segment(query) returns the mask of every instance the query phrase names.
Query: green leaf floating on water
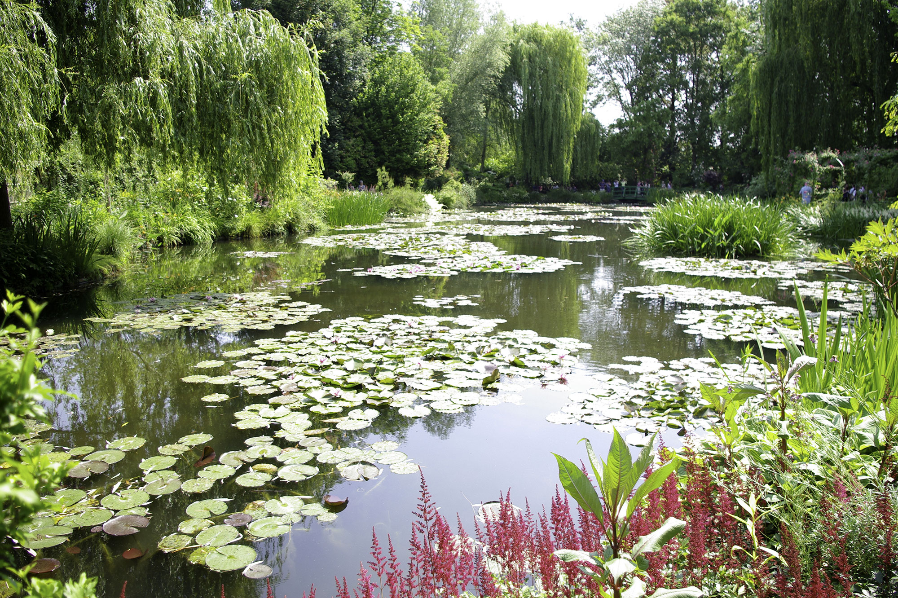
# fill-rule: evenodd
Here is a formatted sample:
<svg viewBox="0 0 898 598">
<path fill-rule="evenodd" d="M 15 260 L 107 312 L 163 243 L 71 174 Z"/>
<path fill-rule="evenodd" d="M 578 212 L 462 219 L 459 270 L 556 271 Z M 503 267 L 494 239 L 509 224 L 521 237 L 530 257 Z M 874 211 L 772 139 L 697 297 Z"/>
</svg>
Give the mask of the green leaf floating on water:
<svg viewBox="0 0 898 598">
<path fill-rule="evenodd" d="M 273 537 L 285 534 L 290 531 L 291 526 L 286 524 L 282 518 L 278 517 L 267 517 L 249 523 L 247 527 L 248 532 L 254 536 L 261 538 Z"/>
<path fill-rule="evenodd" d="M 194 518 L 181 521 L 177 530 L 182 534 L 189 534 L 191 537 L 204 530 L 214 525 L 210 519 L 200 518 Z"/>
<path fill-rule="evenodd" d="M 202 531 L 197 535 L 196 540 L 197 544 L 205 546 L 224 546 L 241 538 L 241 534 L 236 528 L 229 525 L 217 525 L 208 528 Z"/>
<path fill-rule="evenodd" d="M 91 453 L 95 451 L 95 447 L 87 445 L 71 448 L 68 453 L 72 457 L 80 457 Z"/>
<path fill-rule="evenodd" d="M 191 544 L 193 539 L 191 536 L 180 534 L 172 534 L 161 539 L 158 546 L 161 551 L 168 553 L 176 552 L 182 550 Z"/>
<path fill-rule="evenodd" d="M 77 489 L 64 489 L 59 490 L 49 497 L 50 500 L 62 508 L 68 507 L 74 505 L 84 499 L 87 495 L 85 491 Z"/>
<path fill-rule="evenodd" d="M 317 467 L 301 464 L 295 464 L 293 465 L 287 465 L 278 469 L 278 477 L 283 480 L 288 481 L 299 481 L 304 480 L 312 476 L 316 475 L 319 471 Z"/>
<path fill-rule="evenodd" d="M 414 474 L 419 472 L 419 465 L 410 461 L 406 461 L 398 463 L 390 465 L 390 469 L 392 473 L 403 475 Z"/>
<path fill-rule="evenodd" d="M 236 472 L 236 468 L 226 465 L 209 465 L 197 473 L 197 477 L 215 480 L 224 479 L 231 476 Z"/>
<path fill-rule="evenodd" d="M 124 515 L 106 521 L 103 525 L 103 531 L 114 536 L 121 536 L 132 535 L 138 533 L 139 529 L 147 527 L 150 523 L 149 519 L 141 516 L 129 515 Z"/>
<path fill-rule="evenodd" d="M 221 515 L 227 511 L 227 503 L 221 500 L 209 499 L 191 503 L 186 509 L 186 513 L 192 517 L 201 519 L 210 517 L 216 515 Z"/>
<path fill-rule="evenodd" d="M 76 527 L 92 527 L 104 523 L 113 517 L 113 512 L 108 509 L 91 508 L 85 510 L 80 514 L 73 517 L 72 522 Z"/>
<path fill-rule="evenodd" d="M 260 562 L 252 563 L 245 568 L 243 572 L 244 576 L 251 579 L 261 579 L 269 577 L 273 572 L 271 567 L 259 561 Z"/>
<path fill-rule="evenodd" d="M 170 444 L 159 447 L 158 451 L 161 455 L 172 456 L 176 456 L 182 454 L 191 448 L 186 445 L 174 443 L 175 444 Z"/>
<path fill-rule="evenodd" d="M 238 476 L 235 481 L 239 485 L 245 487 L 260 487 L 271 480 L 274 477 L 270 474 L 257 471 L 254 471 Z"/>
<path fill-rule="evenodd" d="M 205 546 L 196 549 L 189 555 L 188 560 L 192 563 L 206 565 L 206 557 L 214 551 L 216 547 Z"/>
<path fill-rule="evenodd" d="M 122 438 L 109 442 L 107 446 L 111 449 L 117 449 L 123 451 L 128 451 L 135 450 L 143 446 L 146 442 L 144 438 L 133 437 L 128 437 Z"/>
<path fill-rule="evenodd" d="M 205 563 L 210 569 L 223 572 L 244 568 L 256 560 L 257 555 L 255 550 L 251 547 L 240 545 L 231 545 L 221 547 L 207 553 L 205 559 Z"/>
<path fill-rule="evenodd" d="M 49 537 L 38 534 L 31 538 L 22 542 L 23 546 L 34 550 L 38 550 L 55 546 L 62 544 L 68 540 L 68 536 L 57 536 Z"/>
<path fill-rule="evenodd" d="M 109 464 L 103 461 L 96 461 L 84 461 L 77 464 L 68 471 L 67 476 L 72 478 L 83 479 L 88 477 L 93 474 L 98 474 L 106 472 L 109 468 Z"/>
<path fill-rule="evenodd" d="M 195 368 L 204 369 L 209 369 L 219 367 L 226 364 L 226 362 L 219 360 L 206 360 L 208 361 L 203 361 L 194 365 Z"/>
<path fill-rule="evenodd" d="M 207 491 L 212 488 L 215 480 L 204 478 L 185 480 L 181 485 L 181 490 L 190 493 L 201 493 Z"/>
<path fill-rule="evenodd" d="M 114 510 L 123 510 L 147 503 L 150 499 L 150 494 L 141 490 L 132 489 L 121 491 L 118 495 L 112 494 L 105 496 L 100 502 L 103 507 Z"/>
<path fill-rule="evenodd" d="M 145 491 L 150 494 L 156 496 L 171 494 L 180 489 L 182 485 L 181 479 L 176 476 L 175 477 L 165 478 L 160 478 L 148 483 L 144 488 Z"/>
<path fill-rule="evenodd" d="M 142 470 L 150 472 L 167 469 L 173 466 L 178 461 L 174 456 L 159 455 L 142 460 L 139 466 Z"/>
<path fill-rule="evenodd" d="M 390 451 L 381 453 L 375 456 L 376 463 L 387 465 L 391 465 L 400 463 L 404 461 L 408 460 L 408 456 L 404 453 L 397 451 Z"/>
<path fill-rule="evenodd" d="M 273 499 L 266 501 L 264 505 L 266 510 L 273 515 L 282 515 L 299 512 L 305 504 L 302 498 L 293 496 L 286 496 L 278 499 Z"/>
<path fill-rule="evenodd" d="M 188 446 L 196 446 L 207 443 L 214 438 L 211 434 L 203 433 L 197 433 L 184 436 L 177 441 L 177 444 Z"/>
<path fill-rule="evenodd" d="M 85 461 L 101 461 L 110 465 L 117 463 L 123 459 L 126 455 L 122 450 L 115 449 L 100 450 L 85 457 Z"/>
<path fill-rule="evenodd" d="M 200 398 L 201 401 L 212 403 L 222 402 L 226 401 L 230 398 L 229 395 L 221 393 L 212 393 L 214 394 L 207 395 Z"/>
<path fill-rule="evenodd" d="M 182 381 L 188 383 L 203 383 L 208 382 L 211 378 L 206 375 L 189 375 L 181 378 Z"/>
</svg>

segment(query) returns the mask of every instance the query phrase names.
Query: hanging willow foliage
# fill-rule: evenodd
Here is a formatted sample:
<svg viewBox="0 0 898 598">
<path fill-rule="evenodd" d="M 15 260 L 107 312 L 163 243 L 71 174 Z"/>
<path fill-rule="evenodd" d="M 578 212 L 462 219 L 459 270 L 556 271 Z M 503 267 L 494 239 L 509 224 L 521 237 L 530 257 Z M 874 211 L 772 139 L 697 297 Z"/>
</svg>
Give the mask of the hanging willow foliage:
<svg viewBox="0 0 898 598">
<path fill-rule="evenodd" d="M 310 172 L 319 172 L 322 164 L 317 150 L 327 117 L 316 54 L 295 32 L 282 27 L 267 11 L 229 11 L 222 5 L 198 18 L 179 18 L 171 2 L 154 0 L 99 0 L 96 7 L 91 56 L 86 56 L 70 112 L 75 119 L 86 150 L 97 157 L 110 169 L 139 149 L 166 162 L 196 163 L 206 171 L 210 182 L 225 185 L 235 182 L 256 183 L 270 191 L 292 186 Z"/>
<path fill-rule="evenodd" d="M 769 168 L 773 159 L 792 149 L 808 149 L 830 147 L 848 149 L 861 145 L 882 145 L 891 143 L 881 133 L 884 123 L 881 105 L 894 93 L 898 72 L 889 64 L 898 28 L 889 18 L 889 2 L 881 0 L 768 0 L 762 4 L 765 34 L 764 52 L 759 56 L 752 83 L 753 125 L 757 131 L 765 166 Z"/>
<path fill-rule="evenodd" d="M 511 116 L 510 129 L 515 142 L 518 169 L 526 180 L 537 181 L 550 177 L 557 182 L 565 183 L 569 181 L 574 140 L 580 126 L 587 80 L 586 60 L 579 40 L 574 33 L 566 29 L 534 24 L 526 26 L 515 26 L 506 76 L 513 83 L 507 87 L 511 92 L 507 100 Z"/>
<path fill-rule="evenodd" d="M 604 176 L 606 168 L 600 160 L 605 134 L 604 128 L 591 112 L 583 113 L 579 130 L 576 136 L 572 154 L 571 179 L 575 181 L 592 184 L 598 183 Z"/>
</svg>

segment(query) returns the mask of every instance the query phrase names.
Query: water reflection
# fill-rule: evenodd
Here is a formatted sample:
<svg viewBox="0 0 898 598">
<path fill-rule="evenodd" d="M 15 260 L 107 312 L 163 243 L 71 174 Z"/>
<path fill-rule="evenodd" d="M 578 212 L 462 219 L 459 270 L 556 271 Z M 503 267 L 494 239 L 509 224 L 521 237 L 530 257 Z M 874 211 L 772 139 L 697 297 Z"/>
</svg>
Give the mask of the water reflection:
<svg viewBox="0 0 898 598">
<path fill-rule="evenodd" d="M 291 239 L 223 243 L 210 248 L 186 248 L 155 255 L 110 285 L 79 295 L 77 301 L 59 305 L 42 324 L 83 333 L 80 351 L 64 359 L 50 360 L 44 371 L 54 386 L 71 391 L 50 408 L 57 429 L 51 440 L 60 446 L 103 445 L 111 438 L 134 435 L 150 440 L 98 480 L 105 486 L 139 475 L 137 464 L 161 446 L 193 432 L 209 432 L 217 453 L 245 448 L 245 439 L 268 431 L 233 428 L 233 412 L 266 399 L 228 387 L 234 398 L 216 405 L 199 401 L 211 389 L 182 382 L 200 361 L 219 358 L 224 351 L 249 347 L 262 338 L 281 338 L 289 330 L 315 331 L 337 317 L 396 314 L 473 315 L 507 320 L 501 330 L 530 329 L 543 336 L 579 338 L 593 346 L 562 392 L 537 388 L 522 391 L 522 404 L 468 407 L 462 414 L 433 413 L 419 422 L 385 409 L 368 429 L 353 432 L 330 429 L 323 437 L 336 447 L 360 447 L 384 439 L 395 440 L 423 469 L 433 495 L 449 518 L 458 511 L 470 532 L 470 503 L 494 499 L 510 487 L 518 500 L 529 498 L 533 507 L 548 501 L 555 488 L 557 469 L 549 451 L 570 452 L 579 438 L 588 434 L 601 451 L 607 439 L 585 425 L 558 426 L 546 423 L 545 416 L 565 405 L 567 393 L 588 390 L 590 373 L 627 355 L 644 355 L 664 360 L 706 356 L 709 349 L 723 361 L 734 361 L 740 350 L 735 344 L 686 335 L 674 321 L 680 306 L 616 295 L 620 287 L 653 284 L 697 285 L 695 278 L 644 271 L 622 245 L 631 225 L 573 220 L 570 234 L 602 236 L 606 240 L 593 243 L 558 242 L 547 238 L 557 233 L 509 237 L 470 237 L 491 242 L 508 253 L 562 258 L 581 262 L 550 274 L 464 273 L 449 277 L 398 279 L 353 276 L 351 268 L 409 262 L 371 250 L 312 247 Z M 347 481 L 333 471 L 290 486 L 289 491 L 319 501 L 329 492 L 350 498 L 349 507 L 331 524 L 308 518 L 285 536 L 253 543 L 261 558 L 276 570 L 271 580 L 279 595 L 299 596 L 313 584 L 325 595 L 332 595 L 333 576 L 353 580 L 360 562 L 367 561 L 372 529 L 391 536 L 402 557 L 417 495 L 418 477 L 385 473 L 373 481 Z M 127 597 L 219 596 L 224 583 L 227 596 L 265 596 L 265 584 L 234 573 L 219 574 L 187 562 L 185 553 L 167 555 L 154 550 L 159 538 L 175 531 L 188 503 L 215 495 L 233 499 L 229 512 L 240 511 L 247 502 L 279 496 L 284 487 L 242 488 L 229 479 L 201 497 L 180 492 L 156 498 L 150 506 L 153 525 L 133 537 L 109 538 L 79 530 L 73 540 L 83 551 L 71 556 L 59 548 L 46 551 L 63 561 L 66 576 L 85 572 L 102 577 L 102 596 L 117 597 L 128 580 Z M 137 299 L 182 293 L 241 292 L 266 289 L 331 309 L 310 321 L 269 331 L 216 332 L 185 328 L 152 334 L 130 331 L 103 333 L 103 326 L 83 323 L 83 317 L 112 314 Z M 708 286 L 784 300 L 773 281 L 708 281 Z M 424 307 L 413 302 L 418 295 L 428 298 L 477 295 L 476 305 L 449 309 Z M 196 476 L 192 464 L 203 448 L 198 446 L 178 467 L 184 480 Z M 133 545 L 149 551 L 141 560 L 125 561 L 120 554 Z M 313 427 L 330 427 L 324 415 L 310 414 Z M 244 257 L 244 251 L 287 253 L 272 257 Z"/>
</svg>

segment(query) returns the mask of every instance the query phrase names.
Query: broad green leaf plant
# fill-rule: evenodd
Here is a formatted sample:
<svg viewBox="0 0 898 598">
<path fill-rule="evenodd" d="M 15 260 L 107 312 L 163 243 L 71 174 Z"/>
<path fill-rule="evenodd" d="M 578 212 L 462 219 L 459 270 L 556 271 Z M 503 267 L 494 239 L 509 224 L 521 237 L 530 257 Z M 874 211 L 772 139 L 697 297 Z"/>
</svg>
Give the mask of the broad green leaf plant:
<svg viewBox="0 0 898 598">
<path fill-rule="evenodd" d="M 32 426 L 47 423 L 47 416 L 41 402 L 52 400 L 55 392 L 35 376 L 41 365 L 33 351 L 40 334 L 34 324 L 42 307 L 29 300 L 27 310 L 23 310 L 24 299 L 7 292 L 7 298 L 0 303 L 3 313 L 0 323 L 0 514 L 0 543 L 0 594 L 5 589 L 21 589 L 25 573 L 17 568 L 13 548 L 29 537 L 23 528 L 38 511 L 52 510 L 53 505 L 41 498 L 59 487 L 69 467 L 61 463 L 52 463 L 38 445 L 30 445 L 25 442 L 31 435 Z M 24 595 L 30 597 L 48 597 L 85 598 L 93 596 L 96 582 L 82 575 L 81 579 L 63 585 L 60 581 L 31 579 L 25 584 Z"/>
<path fill-rule="evenodd" d="M 649 493 L 659 488 L 678 465 L 677 458 L 653 471 L 637 489 L 636 485 L 653 462 L 652 449 L 655 437 L 645 446 L 634 463 L 627 444 L 615 429 L 607 460 L 598 459 L 588 439 L 584 439 L 591 468 L 597 482 L 596 487 L 577 465 L 555 453 L 558 464 L 560 480 L 564 488 L 583 509 L 593 514 L 606 529 L 607 546 L 603 553 L 572 550 L 559 550 L 554 553 L 565 562 L 586 562 L 600 566 L 600 573 L 589 572 L 600 585 L 600 592 L 603 598 L 640 598 L 647 595 L 646 584 L 639 575 L 648 568 L 647 553 L 657 551 L 685 528 L 686 522 L 675 518 L 668 518 L 659 529 L 640 538 L 628 553 L 624 551 L 623 542 L 629 532 L 630 521 L 636 509 Z M 658 589 L 652 594 L 652 598 L 690 598 L 704 595 L 700 589 L 691 586 L 683 589 Z"/>
</svg>

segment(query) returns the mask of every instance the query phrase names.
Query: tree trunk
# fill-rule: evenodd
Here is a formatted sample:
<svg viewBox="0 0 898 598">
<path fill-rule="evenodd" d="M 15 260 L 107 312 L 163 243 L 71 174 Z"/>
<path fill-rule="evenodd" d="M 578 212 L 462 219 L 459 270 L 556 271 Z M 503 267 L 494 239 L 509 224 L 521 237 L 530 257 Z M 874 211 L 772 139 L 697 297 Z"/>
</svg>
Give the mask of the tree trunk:
<svg viewBox="0 0 898 598">
<path fill-rule="evenodd" d="M 13 225 L 11 213 L 11 205 L 9 195 L 8 180 L 4 178 L 0 187 L 0 230 L 7 229 L 12 229 Z"/>
</svg>

